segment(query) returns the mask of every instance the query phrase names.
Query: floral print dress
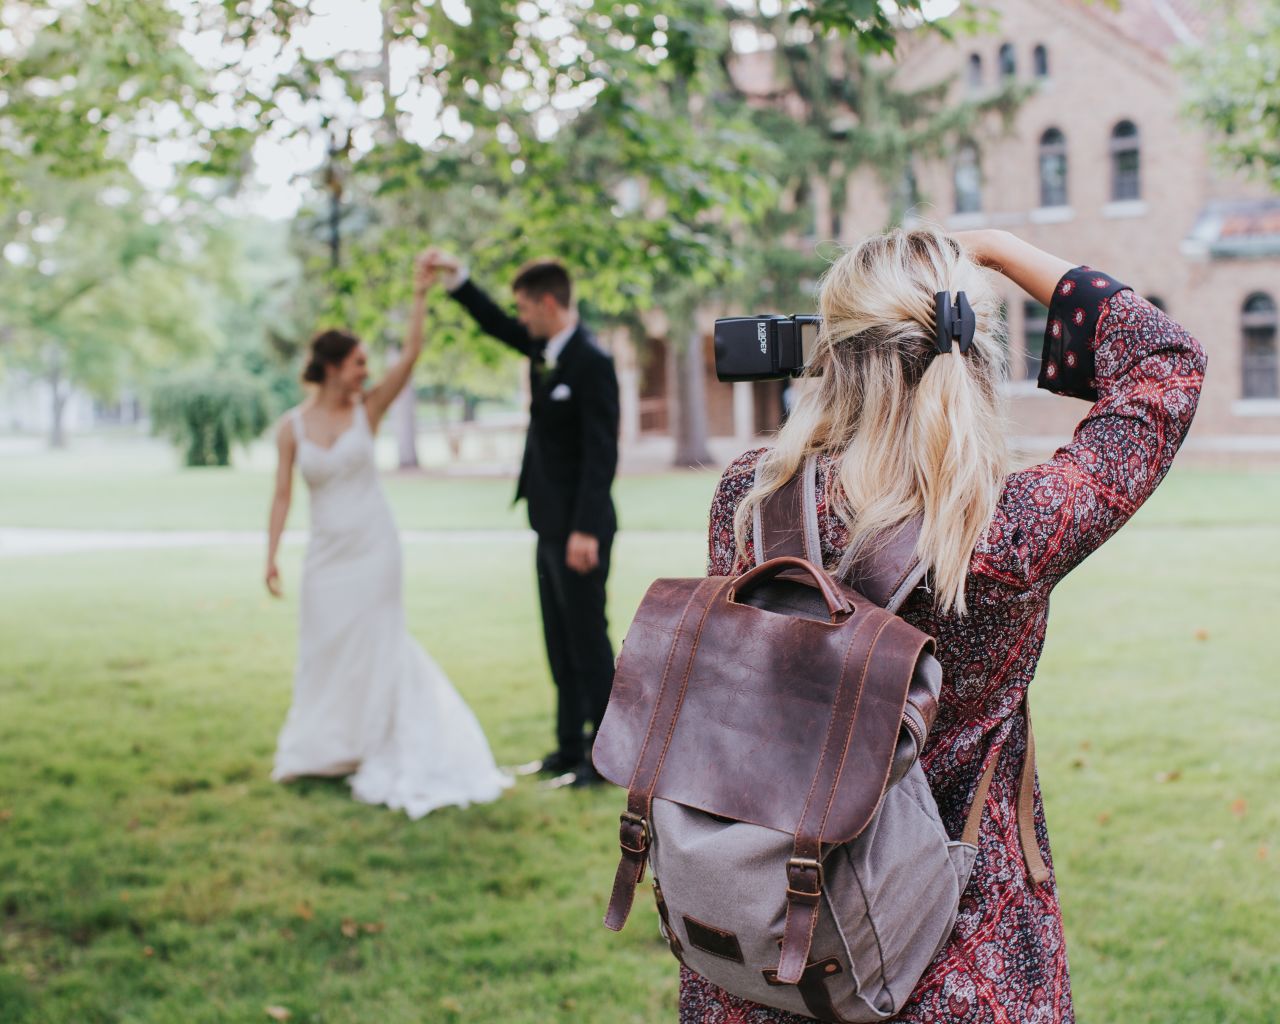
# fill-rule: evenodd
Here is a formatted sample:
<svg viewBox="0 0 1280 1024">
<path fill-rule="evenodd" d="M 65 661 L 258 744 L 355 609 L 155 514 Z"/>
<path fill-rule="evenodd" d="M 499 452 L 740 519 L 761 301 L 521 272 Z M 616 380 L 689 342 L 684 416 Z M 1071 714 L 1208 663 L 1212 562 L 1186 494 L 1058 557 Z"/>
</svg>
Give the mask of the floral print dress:
<svg viewBox="0 0 1280 1024">
<path fill-rule="evenodd" d="M 998 766 L 987 797 L 976 865 L 962 899 L 955 928 L 896 1021 L 914 1024 L 1071 1024 L 1074 1018 L 1056 880 L 1037 887 L 1027 878 L 1015 811 L 1019 774 L 1027 744 L 1027 719 L 1021 710 L 1045 639 L 1049 597 L 1055 585 L 1121 527 L 1161 482 L 1192 422 L 1206 365 L 1201 346 L 1166 315 L 1106 275 L 1081 266 L 1062 277 L 1051 305 L 1039 384 L 1044 389 L 1095 401 L 1070 442 L 1045 463 L 1009 476 L 990 527 L 972 554 L 966 592 L 968 616 L 940 615 L 924 588 L 913 594 L 900 614 L 936 640 L 945 678 L 937 718 L 921 759 L 948 832 L 958 838 L 983 769 L 993 757 Z M 736 575 L 755 563 L 753 551 L 740 558 L 734 543 L 733 513 L 753 482 L 759 450 L 744 454 L 727 468 L 715 494 L 710 515 L 709 574 Z M 807 1019 L 739 999 L 682 967 L 680 1024 L 796 1024 Z M 847 535 L 825 502 L 829 462 L 820 460 L 818 483 L 823 555 L 829 566 L 838 562 Z M 1036 834 L 1045 862 L 1052 866 L 1039 785 L 1034 794 Z"/>
</svg>

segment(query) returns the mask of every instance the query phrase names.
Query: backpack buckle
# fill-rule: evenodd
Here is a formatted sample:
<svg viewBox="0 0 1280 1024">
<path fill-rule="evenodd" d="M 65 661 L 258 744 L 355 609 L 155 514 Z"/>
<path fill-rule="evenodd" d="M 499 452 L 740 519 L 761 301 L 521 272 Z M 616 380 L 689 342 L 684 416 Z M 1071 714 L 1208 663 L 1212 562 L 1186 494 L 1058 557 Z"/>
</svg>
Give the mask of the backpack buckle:
<svg viewBox="0 0 1280 1024">
<path fill-rule="evenodd" d="M 637 855 L 642 855 L 646 853 L 649 843 L 649 832 L 646 819 L 642 816 L 631 812 L 623 812 L 620 816 L 620 846 L 622 850 Z"/>
<path fill-rule="evenodd" d="M 821 895 L 825 882 L 825 873 L 822 863 L 816 859 L 792 857 L 787 862 L 788 895 L 804 897 L 817 897 Z"/>
</svg>

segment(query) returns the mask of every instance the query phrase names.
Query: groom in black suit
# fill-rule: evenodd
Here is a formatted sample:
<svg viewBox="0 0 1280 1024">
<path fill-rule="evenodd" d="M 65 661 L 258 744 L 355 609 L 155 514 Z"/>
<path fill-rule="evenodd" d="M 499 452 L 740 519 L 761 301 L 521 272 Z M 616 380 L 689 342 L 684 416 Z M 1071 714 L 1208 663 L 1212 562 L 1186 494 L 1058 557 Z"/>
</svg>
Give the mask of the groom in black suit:
<svg viewBox="0 0 1280 1024">
<path fill-rule="evenodd" d="M 579 321 L 568 272 L 558 261 L 535 261 L 520 269 L 512 284 L 518 316 L 512 318 L 470 279 L 466 269 L 456 257 L 431 249 L 426 261 L 444 272 L 446 289 L 487 333 L 529 357 L 531 368 L 530 421 L 516 495 L 526 500 L 530 525 L 537 535 L 536 566 L 547 656 L 558 693 L 557 749 L 542 760 L 540 770 L 557 776 L 559 784 L 586 785 L 600 781 L 592 766 L 585 726 L 597 730 L 606 709 L 614 671 L 614 656 L 608 635 L 605 607 L 611 548 L 618 524 L 610 493 L 618 459 L 619 397 L 613 362 Z"/>
</svg>

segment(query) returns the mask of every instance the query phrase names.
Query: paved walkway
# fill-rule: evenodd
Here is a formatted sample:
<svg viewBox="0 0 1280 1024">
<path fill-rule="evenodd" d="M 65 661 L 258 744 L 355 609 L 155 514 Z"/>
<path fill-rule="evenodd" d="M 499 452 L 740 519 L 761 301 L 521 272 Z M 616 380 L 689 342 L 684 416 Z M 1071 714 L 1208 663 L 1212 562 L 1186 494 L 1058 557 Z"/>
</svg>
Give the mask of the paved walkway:
<svg viewBox="0 0 1280 1024">
<path fill-rule="evenodd" d="M 220 531 L 84 530 L 28 528 L 0 528 L 0 558 L 106 551 L 152 550 L 232 547 L 265 547 L 265 532 L 258 530 Z M 409 543 L 489 544 L 497 542 L 533 542 L 534 534 L 529 530 L 411 530 L 400 530 L 401 541 Z M 700 531 L 629 531 L 624 534 L 627 539 L 670 539 L 703 535 Z M 283 540 L 285 545 L 300 545 L 306 541 L 305 531 L 286 531 Z"/>
</svg>

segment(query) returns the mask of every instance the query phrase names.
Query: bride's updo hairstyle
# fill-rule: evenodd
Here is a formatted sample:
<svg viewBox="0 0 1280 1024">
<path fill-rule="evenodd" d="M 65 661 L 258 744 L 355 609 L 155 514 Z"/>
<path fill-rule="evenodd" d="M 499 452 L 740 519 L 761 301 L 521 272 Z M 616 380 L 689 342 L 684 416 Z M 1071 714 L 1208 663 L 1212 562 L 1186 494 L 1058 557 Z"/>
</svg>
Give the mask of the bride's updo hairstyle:
<svg viewBox="0 0 1280 1024">
<path fill-rule="evenodd" d="M 999 301 L 985 273 L 954 240 L 936 230 L 923 229 L 873 236 L 841 256 L 827 271 L 820 285 L 819 306 L 823 319 L 808 375 L 813 378 L 777 436 L 776 446 L 763 456 L 759 481 L 738 507 L 735 525 L 739 549 L 745 550 L 754 507 L 790 479 L 810 453 L 825 453 L 833 458 L 828 498 L 832 509 L 848 527 L 850 544 L 839 569 L 846 572 L 856 554 L 880 533 L 924 513 L 917 553 L 926 566 L 937 606 L 944 612 L 966 613 L 964 593 L 970 557 L 994 513 L 1007 471 L 1007 452 L 999 385 L 1006 371 Z M 946 291 L 951 297 L 964 290 L 976 316 L 976 334 L 968 352 L 938 353 L 935 344 L 935 294 Z"/>
<path fill-rule="evenodd" d="M 335 329 L 330 329 L 319 333 L 310 341 L 308 349 L 308 361 L 302 373 L 302 379 L 304 383 L 323 384 L 325 379 L 327 366 L 339 366 L 360 343 L 358 338 L 346 331 Z"/>
</svg>

